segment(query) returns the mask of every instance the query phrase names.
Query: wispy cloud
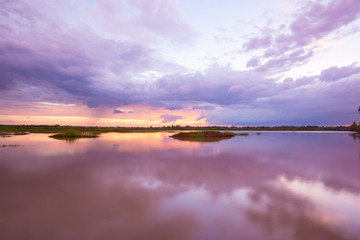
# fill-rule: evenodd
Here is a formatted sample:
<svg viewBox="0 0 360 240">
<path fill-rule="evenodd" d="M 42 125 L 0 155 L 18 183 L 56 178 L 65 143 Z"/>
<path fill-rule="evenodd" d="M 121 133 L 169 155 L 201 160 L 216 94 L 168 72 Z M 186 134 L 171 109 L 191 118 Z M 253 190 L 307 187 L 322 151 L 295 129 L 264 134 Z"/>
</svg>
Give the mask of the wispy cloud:
<svg viewBox="0 0 360 240">
<path fill-rule="evenodd" d="M 124 113 L 124 112 L 120 110 L 114 109 L 113 112 L 115 114 L 119 114 Z"/>
<path fill-rule="evenodd" d="M 43 102 L 38 102 L 41 104 L 53 106 L 69 107 L 74 107 L 77 105 L 73 104 L 69 104 L 59 103 Z"/>
<path fill-rule="evenodd" d="M 360 67 L 357 66 L 357 64 L 353 64 L 351 65 L 342 67 L 338 67 L 334 66 L 329 68 L 322 71 L 321 70 L 320 79 L 322 81 L 336 81 L 344 78 L 349 77 L 355 74 L 360 73 Z"/>
<path fill-rule="evenodd" d="M 357 20 L 360 14 L 360 3 L 356 0 L 334 0 L 325 4 L 314 1 L 306 2 L 302 7 L 299 12 L 295 14 L 294 19 L 287 25 L 282 24 L 276 29 L 269 27 L 257 36 L 250 37 L 243 45 L 244 50 L 248 51 L 259 50 L 263 50 L 263 55 L 251 58 L 247 63 L 247 67 L 252 67 L 260 71 L 278 71 L 287 70 L 295 66 L 306 63 L 312 57 L 318 41 L 326 37 L 345 26 Z"/>
<path fill-rule="evenodd" d="M 178 115 L 164 114 L 159 117 L 163 119 L 161 123 L 165 123 L 174 122 L 178 120 L 182 119 L 185 117 Z"/>
</svg>

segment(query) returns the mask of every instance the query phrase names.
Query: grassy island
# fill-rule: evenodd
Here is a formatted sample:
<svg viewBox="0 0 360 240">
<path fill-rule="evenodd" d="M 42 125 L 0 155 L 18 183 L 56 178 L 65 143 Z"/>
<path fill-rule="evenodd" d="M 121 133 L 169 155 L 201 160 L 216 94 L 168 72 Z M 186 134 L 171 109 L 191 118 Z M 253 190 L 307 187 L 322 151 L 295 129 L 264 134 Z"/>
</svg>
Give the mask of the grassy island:
<svg viewBox="0 0 360 240">
<path fill-rule="evenodd" d="M 237 135 L 237 134 L 230 132 L 210 131 L 199 131 L 197 132 L 181 132 L 171 136 L 171 137 L 179 140 L 188 141 L 207 142 L 215 142 L 231 138 Z"/>
<path fill-rule="evenodd" d="M 75 140 L 79 138 L 97 138 L 99 135 L 99 133 L 83 132 L 77 131 L 79 130 L 72 129 L 68 129 L 68 130 L 62 133 L 57 134 L 49 136 L 50 137 L 55 139 L 66 140 Z"/>
</svg>

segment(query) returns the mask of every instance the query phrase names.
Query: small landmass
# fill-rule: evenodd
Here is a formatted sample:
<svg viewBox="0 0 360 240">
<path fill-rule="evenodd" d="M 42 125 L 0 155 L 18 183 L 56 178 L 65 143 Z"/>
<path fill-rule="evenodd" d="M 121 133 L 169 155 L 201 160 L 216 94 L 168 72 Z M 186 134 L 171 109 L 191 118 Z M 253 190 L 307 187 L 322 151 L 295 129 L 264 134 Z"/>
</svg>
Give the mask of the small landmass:
<svg viewBox="0 0 360 240">
<path fill-rule="evenodd" d="M 28 132 L 0 132 L 0 136 L 4 138 L 7 137 L 9 137 L 19 135 L 26 135 L 30 133 Z"/>
<path fill-rule="evenodd" d="M 249 136 L 249 133 L 239 133 L 237 134 L 234 135 L 241 136 Z"/>
<path fill-rule="evenodd" d="M 27 135 L 30 133 L 28 132 L 15 132 L 11 135 Z"/>
<path fill-rule="evenodd" d="M 172 138 L 184 141 L 208 142 L 217 142 L 222 140 L 229 139 L 237 135 L 243 136 L 247 136 L 250 134 L 246 133 L 241 133 L 237 134 L 232 132 L 209 131 L 199 131 L 195 132 L 181 132 L 171 136 Z"/>
<path fill-rule="evenodd" d="M 96 138 L 98 137 L 100 133 L 86 132 L 81 132 L 77 130 L 73 129 L 68 129 L 68 130 L 62 133 L 57 134 L 49 136 L 51 138 L 62 140 L 74 141 L 75 140 L 81 138 Z"/>
</svg>

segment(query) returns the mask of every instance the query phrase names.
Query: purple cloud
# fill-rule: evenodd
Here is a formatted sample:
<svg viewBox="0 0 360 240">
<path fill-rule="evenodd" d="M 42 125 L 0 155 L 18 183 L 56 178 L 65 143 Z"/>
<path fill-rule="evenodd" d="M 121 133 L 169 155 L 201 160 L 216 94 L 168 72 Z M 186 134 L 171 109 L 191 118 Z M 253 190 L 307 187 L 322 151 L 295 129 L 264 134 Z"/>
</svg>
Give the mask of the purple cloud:
<svg viewBox="0 0 360 240">
<path fill-rule="evenodd" d="M 303 86 L 308 85 L 315 83 L 317 76 L 305 76 L 307 77 L 302 77 L 297 79 L 287 78 L 283 80 L 283 82 L 278 84 L 277 87 L 280 92 L 283 91 Z"/>
<path fill-rule="evenodd" d="M 298 14 L 295 15 L 295 19 L 291 22 L 286 30 L 291 33 L 282 33 L 275 35 L 273 44 L 276 49 L 283 50 L 288 50 L 295 47 L 301 47 L 306 46 L 312 42 L 313 39 L 318 40 L 326 36 L 332 32 L 352 22 L 358 18 L 360 13 L 360 3 L 356 0 L 333 0 L 326 4 L 322 4 L 317 2 L 307 2 L 303 7 Z M 243 46 L 248 50 L 263 48 L 266 48 L 270 46 L 270 39 L 268 35 L 265 35 L 261 37 L 250 38 Z"/>
<path fill-rule="evenodd" d="M 359 79 L 360 68 L 355 65 L 339 67 L 335 66 L 324 70 L 317 76 L 305 76 L 295 79 L 288 78 L 279 83 L 274 74 L 305 63 L 314 55 L 315 49 L 309 44 L 314 40 L 318 40 L 353 22 L 359 15 L 359 2 L 352 0 L 336 0 L 327 4 L 307 3 L 295 17 L 288 27 L 278 31 L 266 30 L 264 35 L 252 37 L 244 46 L 245 51 L 264 49 L 263 56 L 254 56 L 246 63 L 252 70 L 242 71 L 214 65 L 201 72 L 184 71 L 184 68 L 164 60 L 154 46 L 161 41 L 183 41 L 194 36 L 171 1 L 160 0 L 138 1 L 127 1 L 121 5 L 113 0 L 94 2 L 95 8 L 86 2 L 77 2 L 74 7 L 85 18 L 74 22 L 68 7 L 59 2 L 36 1 L 19 0 L 0 3 L 0 88 L 3 104 L 11 103 L 16 106 L 29 102 L 46 102 L 86 104 L 90 108 L 106 106 L 113 110 L 114 115 L 123 111 L 115 109 L 120 106 L 134 104 L 145 104 L 155 107 L 162 107 L 172 110 L 184 109 L 201 110 L 202 114 L 197 120 L 206 119 L 211 124 L 240 124 L 304 123 L 321 122 L 327 123 L 353 121 L 350 108 L 358 105 Z M 165 114 L 161 116 L 163 123 L 174 122 L 184 117 L 177 115 Z M 159 72 L 150 78 L 146 78 L 148 72 Z M 57 20 L 64 19 L 62 23 Z"/>
<path fill-rule="evenodd" d="M 352 65 L 341 67 L 340 68 L 336 67 L 331 67 L 322 71 L 320 75 L 320 80 L 323 81 L 336 81 L 343 78 L 352 76 L 353 75 L 360 72 L 360 67 L 357 67 L 356 64 L 352 64 Z"/>
<path fill-rule="evenodd" d="M 1 89 L 8 89 L 12 86 L 13 88 L 20 84 L 35 86 L 47 87 L 53 91 L 62 91 L 72 95 L 89 106 L 94 107 L 100 105 L 114 105 L 131 103 L 137 100 L 131 98 L 132 92 L 128 91 L 124 91 L 120 94 L 112 91 L 115 89 L 127 88 L 135 92 L 134 87 L 129 87 L 134 84 L 120 79 L 128 77 L 126 72 L 133 71 L 140 71 L 151 65 L 151 57 L 147 49 L 139 45 L 124 43 L 115 43 L 97 38 L 93 36 L 90 38 L 77 37 L 75 34 L 72 38 L 76 38 L 76 44 L 70 40 L 64 39 L 60 41 L 45 39 L 34 39 L 30 40 L 38 43 L 34 46 L 29 46 L 20 40 L 6 41 L 0 41 L 0 50 L 3 54 L 0 55 L 1 71 Z M 104 81 L 102 71 L 113 71 L 120 80 L 117 85 L 107 88 L 100 82 Z M 106 50 L 99 48 L 98 44 L 107 46 Z M 57 47 L 48 47 L 50 42 Z M 131 61 L 127 60 L 132 57 Z"/>
<path fill-rule="evenodd" d="M 194 110 L 200 109 L 198 110 L 214 110 L 215 108 L 214 106 L 210 105 L 197 105 L 192 108 Z"/>
<path fill-rule="evenodd" d="M 309 58 L 313 56 L 313 51 L 311 50 L 305 50 L 301 48 L 294 51 L 288 53 L 284 53 L 284 54 L 278 57 L 275 57 L 271 58 L 263 64 L 256 67 L 255 70 L 261 72 L 267 72 L 265 71 L 273 72 L 286 71 L 294 67 L 301 65 L 305 63 L 309 60 Z"/>
<path fill-rule="evenodd" d="M 257 70 L 261 71 L 274 70 L 279 71 L 286 70 L 290 67 L 303 64 L 312 56 L 315 46 L 310 46 L 313 42 L 322 39 L 335 31 L 355 21 L 360 15 L 360 2 L 356 0 L 333 0 L 326 4 L 315 2 L 307 2 L 289 25 L 288 27 L 280 26 L 278 30 L 270 29 L 272 28 L 265 29 L 265 34 L 258 36 L 249 38 L 247 42 L 244 43 L 243 48 L 247 51 L 259 49 L 264 49 L 263 60 L 268 59 L 263 65 L 258 67 Z M 255 67 L 261 61 L 253 58 L 247 62 L 247 67 Z M 270 37 L 269 32 L 273 33 L 273 37 Z M 289 67 L 283 68 L 283 64 Z"/>
<path fill-rule="evenodd" d="M 165 41 L 175 42 L 179 44 L 191 42 L 196 33 L 191 28 L 177 8 L 175 1 L 159 0 L 149 0 L 145 1 L 133 0 L 123 0 L 120 2 L 116 0 L 96 0 L 94 1 L 78 1 L 78 3 L 73 3 L 72 6 L 81 16 L 86 25 L 100 33 L 114 38 L 127 39 L 131 41 L 141 42 L 145 39 L 149 42 L 157 43 Z"/>
<path fill-rule="evenodd" d="M 162 77 L 157 82 L 153 91 L 155 100 L 178 102 L 189 103 L 199 102 L 207 104 L 228 105 L 239 103 L 247 103 L 254 100 L 261 95 L 267 95 L 267 91 L 273 87 L 273 80 L 269 79 L 258 73 L 247 71 L 236 71 L 226 67 L 225 68 L 213 67 L 205 73 L 185 74 L 173 74 Z M 238 91 L 233 91 L 235 85 Z"/>
<path fill-rule="evenodd" d="M 113 113 L 115 114 L 119 114 L 124 113 L 123 111 L 115 109 L 113 109 Z"/>
<path fill-rule="evenodd" d="M 164 61 L 150 48 L 135 41 L 121 41 L 104 38 L 100 33 L 78 30 L 64 21 L 60 27 L 58 20 L 63 18 L 54 19 L 52 15 L 56 16 L 69 14 L 60 3 L 31 5 L 26 1 L 18 1 L 2 4 L 0 20 L 0 69 L 0 90 L 13 91 L 20 88 L 26 88 L 35 91 L 39 88 L 44 90 L 43 94 L 39 94 L 44 98 L 54 98 L 53 102 L 63 102 L 62 96 L 70 96 L 77 101 L 84 103 L 90 107 L 105 106 L 113 107 L 146 101 L 147 87 L 133 80 L 134 76 L 148 70 L 161 72 L 172 71 L 179 68 L 175 64 Z M 167 24 L 163 19 L 176 18 L 176 14 L 164 13 L 171 8 L 170 2 L 162 1 L 152 1 L 154 6 L 163 9 L 152 22 L 160 21 Z M 100 7 L 96 9 L 96 14 L 111 14 L 111 7 L 116 12 L 123 8 L 114 1 L 99 1 Z M 19 100 L 23 98 L 29 100 L 34 93 L 28 92 L 26 96 L 19 96 Z M 150 30 L 144 25 L 141 31 L 145 32 L 150 31 L 157 32 L 155 28 Z M 169 23 L 176 31 L 180 31 L 181 21 L 177 21 L 178 27 L 175 27 Z M 80 11 L 84 10 L 78 6 Z M 91 11 L 83 14 L 90 14 Z M 56 9 L 53 13 L 52 8 Z"/>
<path fill-rule="evenodd" d="M 265 35 L 261 37 L 253 37 L 248 40 L 243 46 L 246 50 L 255 50 L 255 49 L 268 47 L 270 46 L 272 42 L 272 38 L 271 35 Z"/>
<path fill-rule="evenodd" d="M 304 6 L 302 12 L 297 15 L 295 20 L 290 25 L 290 29 L 293 33 L 288 36 L 282 35 L 279 38 L 279 43 L 291 43 L 300 46 L 304 46 L 310 43 L 314 39 L 320 39 L 337 29 L 350 23 L 357 19 L 360 13 L 360 2 L 356 0 L 333 0 L 327 4 L 323 4 L 315 2 L 311 2 Z"/>
<path fill-rule="evenodd" d="M 268 96 L 259 98 L 251 103 L 243 105 L 243 104 L 224 106 L 220 109 L 209 112 L 207 116 L 207 122 L 214 124 L 257 125 L 329 125 L 348 124 L 352 122 L 352 119 L 358 119 L 356 108 L 359 104 L 360 80 L 360 73 L 331 82 L 317 81 L 320 76 L 309 76 L 300 78 L 295 80 L 291 79 L 286 79 L 283 83 L 279 83 L 276 89 L 273 89 Z"/>
<path fill-rule="evenodd" d="M 173 40 L 180 41 L 188 41 L 190 36 L 194 35 L 188 24 L 186 24 L 179 11 L 173 6 L 171 1 L 163 0 L 149 0 L 145 1 L 141 0 L 129 0 L 130 5 L 135 7 L 141 13 L 136 17 L 134 19 L 134 25 L 140 24 L 153 31 L 157 33 L 161 33 L 167 36 L 171 36 Z"/>
<path fill-rule="evenodd" d="M 260 59 L 258 57 L 254 57 L 252 58 L 247 62 L 246 67 L 257 67 L 260 63 Z"/>
<path fill-rule="evenodd" d="M 180 119 L 184 119 L 184 117 L 179 115 L 163 114 L 164 115 L 159 116 L 163 119 L 161 123 L 165 123 L 174 122 Z"/>
<path fill-rule="evenodd" d="M 196 119 L 196 121 L 200 121 L 200 120 L 208 118 L 206 117 L 208 116 L 204 114 L 200 114 L 202 115 Z"/>
</svg>

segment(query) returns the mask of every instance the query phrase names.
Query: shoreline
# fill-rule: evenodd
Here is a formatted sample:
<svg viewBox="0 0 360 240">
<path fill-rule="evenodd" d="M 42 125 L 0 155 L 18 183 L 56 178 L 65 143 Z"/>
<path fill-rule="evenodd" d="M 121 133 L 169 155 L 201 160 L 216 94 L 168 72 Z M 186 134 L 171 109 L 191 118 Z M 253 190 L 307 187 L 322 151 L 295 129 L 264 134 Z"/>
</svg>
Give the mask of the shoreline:
<svg viewBox="0 0 360 240">
<path fill-rule="evenodd" d="M 322 131 L 337 131 L 342 132 L 347 131 L 356 133 L 355 131 L 351 131 L 349 126 L 344 126 L 329 127 L 319 126 L 280 126 L 268 127 L 264 126 L 254 127 L 233 127 L 211 126 L 200 127 L 182 126 L 175 126 L 153 127 L 108 127 L 76 126 L 45 125 L 0 125 L 0 132 L 7 133 L 5 132 L 24 133 L 58 133 L 66 131 L 72 129 L 82 132 L 104 133 L 113 132 L 125 133 L 140 132 L 152 132 L 175 131 Z"/>
</svg>

